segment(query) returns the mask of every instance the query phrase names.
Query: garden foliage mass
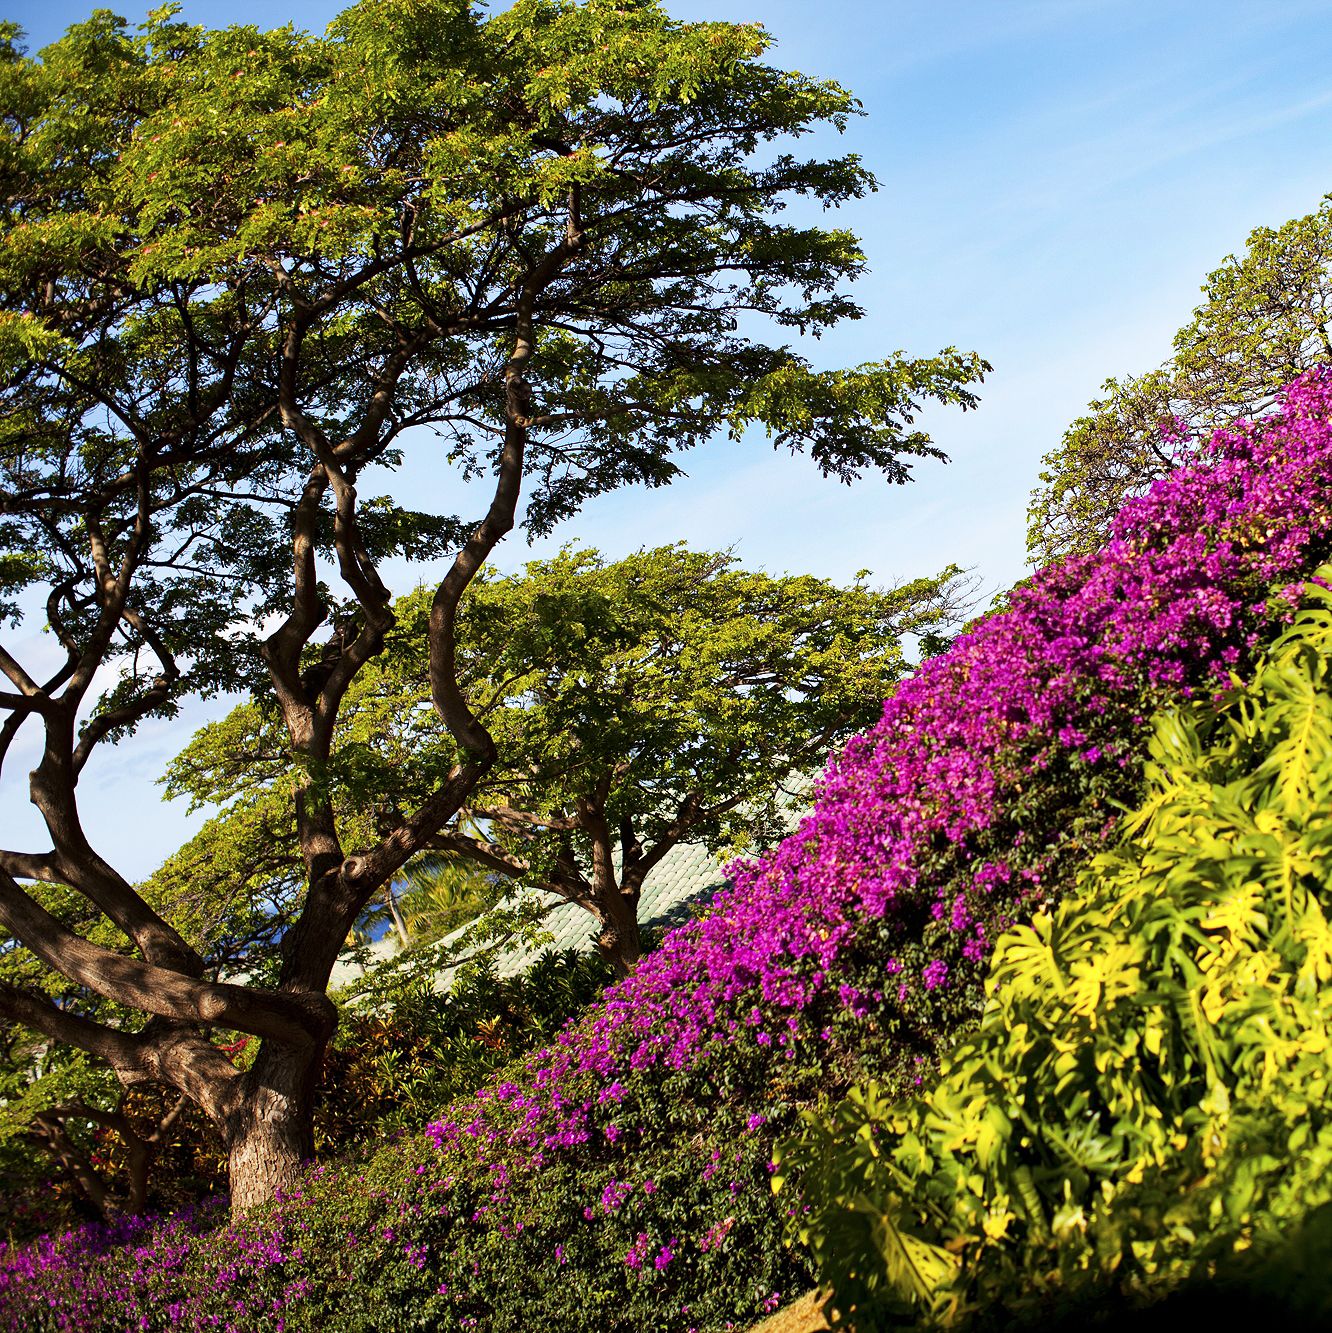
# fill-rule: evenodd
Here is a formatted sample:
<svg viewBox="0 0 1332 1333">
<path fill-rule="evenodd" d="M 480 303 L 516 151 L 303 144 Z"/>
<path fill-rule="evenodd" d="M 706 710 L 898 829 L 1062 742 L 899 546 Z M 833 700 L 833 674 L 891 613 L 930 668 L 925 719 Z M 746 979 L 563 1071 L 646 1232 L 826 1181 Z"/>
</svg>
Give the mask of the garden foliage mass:
<svg viewBox="0 0 1332 1333">
<path fill-rule="evenodd" d="M 1124 823 L 1125 842 L 1091 861 L 1070 898 L 999 938 L 989 974 L 989 1000 L 979 1030 L 954 1048 L 929 1095 L 892 1105 L 873 1084 L 855 1091 L 828 1117 L 813 1115 L 781 1155 L 812 1208 L 800 1225 L 843 1314 L 860 1330 L 980 1317 L 989 1327 L 1099 1288 L 1131 1303 L 1188 1280 L 1238 1279 L 1237 1252 L 1252 1270 L 1332 1198 L 1332 1109 L 1328 1096 L 1329 998 L 1332 993 L 1332 677 L 1332 567 L 1307 588 L 1311 603 L 1258 666 L 1252 683 L 1159 715 L 1151 738 L 1146 799 Z M 1304 1318 L 1332 1315 L 1332 1286 L 1325 1278 L 1286 1295 Z"/>
<path fill-rule="evenodd" d="M 1204 459 L 1125 507 L 1104 549 L 1040 572 L 948 652 L 927 662 L 886 704 L 881 722 L 831 763 L 811 815 L 772 856 L 740 867 L 708 916 L 677 931 L 557 1040 L 364 1167 L 315 1168 L 302 1192 L 230 1228 L 205 1213 L 144 1228 L 128 1246 L 82 1232 L 2 1256 L 0 1313 L 12 1328 L 450 1329 L 743 1327 L 812 1277 L 804 1259 L 781 1244 L 790 1202 L 769 1188 L 774 1144 L 821 1093 L 876 1074 L 892 1094 L 932 1077 L 936 1053 L 979 1017 L 992 942 L 1013 924 L 1050 908 L 1112 834 L 1120 807 L 1139 803 L 1157 710 L 1222 690 L 1291 615 L 1306 576 L 1327 557 L 1332 524 L 1332 375 L 1315 370 L 1296 382 L 1276 416 L 1215 435 Z"/>
</svg>

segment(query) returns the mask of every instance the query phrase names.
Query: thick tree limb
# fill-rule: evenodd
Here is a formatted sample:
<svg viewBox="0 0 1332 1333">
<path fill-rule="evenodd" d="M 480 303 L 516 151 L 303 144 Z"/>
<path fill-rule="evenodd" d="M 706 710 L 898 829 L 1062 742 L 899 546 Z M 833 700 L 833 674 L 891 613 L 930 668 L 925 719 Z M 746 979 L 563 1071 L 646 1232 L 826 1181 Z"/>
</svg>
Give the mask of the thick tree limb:
<svg viewBox="0 0 1332 1333">
<path fill-rule="evenodd" d="M 34 1030 L 54 1041 L 72 1046 L 98 1057 L 118 1071 L 145 1073 L 151 1063 L 149 1044 L 137 1034 L 127 1034 L 59 1008 L 43 995 L 0 981 L 0 1015 Z"/>
<path fill-rule="evenodd" d="M 471 710 L 458 681 L 456 671 L 456 615 L 463 593 L 495 546 L 513 526 L 523 472 L 528 429 L 524 422 L 530 416 L 531 396 L 525 373 L 535 351 L 534 313 L 537 297 L 584 244 L 584 233 L 568 234 L 529 275 L 517 306 L 514 346 L 505 369 L 505 436 L 499 459 L 497 483 L 491 506 L 436 589 L 429 616 L 429 679 L 432 701 L 449 730 L 466 754 L 477 757 L 488 769 L 495 756 L 493 739 Z"/>
<path fill-rule="evenodd" d="M 455 852 L 484 867 L 510 878 L 521 878 L 530 872 L 530 865 L 521 859 L 511 856 L 496 845 L 460 833 L 442 833 L 429 840 L 430 850 Z"/>
<path fill-rule="evenodd" d="M 298 504 L 293 512 L 292 560 L 294 592 L 291 612 L 263 644 L 262 650 L 294 745 L 304 744 L 312 720 L 310 703 L 301 685 L 299 666 L 302 649 L 327 614 L 327 608 L 319 597 L 315 560 L 316 538 L 321 500 L 328 486 L 328 479 L 322 465 L 315 465 L 308 475 Z"/>
<path fill-rule="evenodd" d="M 226 1027 L 297 1046 L 324 1039 L 336 1023 L 332 1004 L 321 994 L 301 997 L 220 982 L 201 981 L 97 946 L 72 932 L 25 893 L 10 874 L 0 870 L 0 923 L 46 964 L 71 981 L 117 1003 L 171 1020 Z"/>
<path fill-rule="evenodd" d="M 15 686 L 31 708 L 38 708 L 45 697 L 44 691 L 7 649 L 0 645 L 0 670 Z"/>
<path fill-rule="evenodd" d="M 46 744 L 42 760 L 30 777 L 30 796 L 41 814 L 55 848 L 53 865 L 59 877 L 90 900 L 136 944 L 148 962 L 173 969 L 184 976 L 201 976 L 204 962 L 180 934 L 144 901 L 142 897 L 92 849 L 79 821 L 76 793 L 77 776 L 72 765 L 72 731 L 73 707 L 62 699 L 60 708 L 46 720 Z"/>
<path fill-rule="evenodd" d="M 484 806 L 470 805 L 462 812 L 470 818 L 483 819 L 511 827 L 518 831 L 529 829 L 540 829 L 569 831 L 579 826 L 577 820 L 557 815 L 539 815 L 508 806 Z"/>
<path fill-rule="evenodd" d="M 51 883 L 63 882 L 56 868 L 54 851 L 43 854 L 24 853 L 7 850 L 0 850 L 0 870 L 16 879 L 30 880 Z"/>
<path fill-rule="evenodd" d="M 580 826 L 591 842 L 593 884 L 599 896 L 618 892 L 622 887 L 617 881 L 614 864 L 612 836 L 604 812 L 604 795 L 598 791 L 601 800 L 579 797 L 574 800 Z"/>
<path fill-rule="evenodd" d="M 23 724 L 32 713 L 40 710 L 33 708 L 12 711 L 0 727 L 0 768 L 2 770 L 4 761 L 12 744 Z M 77 663 L 77 658 L 71 655 L 63 666 L 50 678 L 41 687 L 44 694 L 49 697 L 67 681 L 72 674 Z"/>
</svg>

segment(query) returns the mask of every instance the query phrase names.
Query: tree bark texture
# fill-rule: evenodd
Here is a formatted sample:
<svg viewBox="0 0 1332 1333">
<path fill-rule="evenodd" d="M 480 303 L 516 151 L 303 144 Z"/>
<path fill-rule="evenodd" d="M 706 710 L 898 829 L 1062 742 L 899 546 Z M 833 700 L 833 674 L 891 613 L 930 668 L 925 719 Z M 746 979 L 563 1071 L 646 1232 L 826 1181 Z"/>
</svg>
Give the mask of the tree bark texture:
<svg viewBox="0 0 1332 1333">
<path fill-rule="evenodd" d="M 613 884 L 604 892 L 598 892 L 596 899 L 596 910 L 601 926 L 597 939 L 598 950 L 603 958 L 613 966 L 618 976 L 627 976 L 642 954 L 640 925 L 638 919 L 638 893 L 630 894 Z"/>
<path fill-rule="evenodd" d="M 314 1158 L 312 1119 L 315 1089 L 323 1046 L 294 1049 L 267 1043 L 226 1109 L 217 1118 L 227 1148 L 232 1211 L 239 1215 L 272 1200 L 280 1192 L 290 1192 L 298 1187 L 304 1167 Z"/>
</svg>

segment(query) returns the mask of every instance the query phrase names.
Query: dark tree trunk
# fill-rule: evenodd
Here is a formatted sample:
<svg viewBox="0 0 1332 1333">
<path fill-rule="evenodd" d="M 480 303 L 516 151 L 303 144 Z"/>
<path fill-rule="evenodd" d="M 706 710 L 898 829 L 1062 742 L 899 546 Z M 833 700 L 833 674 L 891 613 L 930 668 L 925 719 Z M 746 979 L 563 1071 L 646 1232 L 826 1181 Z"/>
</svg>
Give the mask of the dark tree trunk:
<svg viewBox="0 0 1332 1333">
<path fill-rule="evenodd" d="M 641 937 L 637 913 L 638 894 L 629 895 L 617 887 L 598 896 L 597 905 L 602 928 L 597 941 L 598 948 L 603 958 L 613 966 L 620 977 L 626 976 L 642 954 Z"/>
<path fill-rule="evenodd" d="M 156 1154 L 155 1149 L 137 1137 L 127 1140 L 127 1164 L 128 1186 L 125 1210 L 131 1216 L 140 1216 L 147 1210 L 150 1170 Z"/>
<path fill-rule="evenodd" d="M 291 1191 L 299 1185 L 305 1167 L 314 1155 L 312 1122 L 314 1089 L 323 1046 L 293 1048 L 266 1042 L 220 1123 L 228 1153 L 232 1214 L 237 1217 L 273 1199 L 278 1190 Z"/>
</svg>

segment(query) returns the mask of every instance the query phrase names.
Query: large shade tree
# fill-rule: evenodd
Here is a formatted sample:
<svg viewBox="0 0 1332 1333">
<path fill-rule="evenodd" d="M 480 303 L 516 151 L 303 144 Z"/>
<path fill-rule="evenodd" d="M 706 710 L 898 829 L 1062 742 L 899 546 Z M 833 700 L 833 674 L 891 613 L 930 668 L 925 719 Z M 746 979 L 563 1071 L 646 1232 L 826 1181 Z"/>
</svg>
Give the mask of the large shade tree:
<svg viewBox="0 0 1332 1333">
<path fill-rule="evenodd" d="M 0 922 L 16 946 L 128 1017 L 103 1023 L 17 983 L 0 986 L 0 1009 L 10 1020 L 99 1057 L 124 1081 L 148 1080 L 187 1094 L 217 1126 L 228 1147 L 234 1205 L 244 1210 L 292 1179 L 309 1152 L 314 1072 L 336 1019 L 325 991 L 336 953 L 370 897 L 453 817 L 494 762 L 496 744 L 458 684 L 454 626 L 461 594 L 514 523 L 541 534 L 614 486 L 668 483 L 680 450 L 755 427 L 844 481 L 870 470 L 902 482 L 910 459 L 937 453 L 913 419 L 926 399 L 969 405 L 983 362 L 955 351 L 818 372 L 782 339 L 825 330 L 860 313 L 843 288 L 865 263 L 850 233 L 779 218 L 785 202 L 835 206 L 873 185 L 855 158 L 807 159 L 788 150 L 793 135 L 842 125 L 857 105 L 841 87 L 763 65 L 767 36 L 757 25 L 681 24 L 639 0 L 523 0 L 489 17 L 464 0 L 367 0 L 338 17 L 326 34 L 186 27 L 168 7 L 136 31 L 104 10 L 32 59 L 9 27 L 0 54 L 0 519 L 4 605 L 13 615 L 45 619 L 60 655 L 49 671 L 0 645 L 0 751 L 31 725 L 42 737 L 29 788 L 50 845 L 0 852 Z M 98 853 L 80 819 L 79 780 L 96 751 L 196 693 L 247 690 L 274 701 L 302 776 L 295 798 L 303 892 L 268 985 L 209 978 L 191 934 Z M 428 615 L 430 701 L 457 745 L 457 764 L 377 838 L 348 842 L 320 779 L 345 693 L 393 628 L 384 562 L 403 556 L 443 561 Z M 472 483 L 463 515 L 373 495 L 371 485 L 410 454 Z M 68 885 L 116 930 L 118 946 L 96 942 L 24 885 Z M 214 1039 L 220 1029 L 258 1039 L 253 1063 L 241 1070 Z"/>
<path fill-rule="evenodd" d="M 218 1138 L 201 1109 L 182 1092 L 144 1079 L 121 1084 L 110 1065 L 77 1046 L 55 1040 L 7 1012 L 0 1013 L 0 1174 L 7 1181 L 0 1226 L 27 1232 L 57 1229 L 75 1216 L 107 1218 L 191 1202 L 217 1175 Z M 243 829 L 230 828 L 224 837 L 213 821 L 135 890 L 150 908 L 167 917 L 198 953 L 202 978 L 212 982 L 243 974 L 254 984 L 272 987 L 281 965 L 276 946 L 300 905 L 300 858 L 291 856 L 290 810 L 280 828 L 271 808 L 254 810 Z M 113 999 L 44 964 L 40 957 L 10 940 L 0 952 L 0 992 L 16 990 L 94 1026 L 136 1030 L 142 1022 Z M 117 951 L 125 935 L 94 903 L 67 886 L 38 882 L 27 888 L 40 907 L 93 946 Z M 232 1056 L 243 1050 L 243 1040 L 224 1040 Z"/>
<path fill-rule="evenodd" d="M 703 844 L 717 854 L 760 846 L 786 829 L 792 785 L 798 793 L 836 744 L 877 721 L 883 703 L 911 664 L 903 636 L 937 641 L 959 625 L 969 584 L 955 568 L 890 589 L 744 570 L 731 554 L 694 551 L 680 545 L 637 553 L 612 564 L 590 549 L 570 549 L 508 577 L 477 576 L 459 610 L 456 648 L 460 680 L 497 745 L 497 758 L 458 811 L 429 841 L 436 873 L 473 866 L 473 881 L 490 876 L 499 894 L 524 885 L 576 904 L 593 916 L 602 957 L 623 974 L 641 954 L 638 904 L 648 875 L 681 843 Z M 460 762 L 457 741 L 430 705 L 427 644 L 432 596 L 427 588 L 399 600 L 385 650 L 348 689 L 324 776 L 330 800 L 343 821 L 394 829 Z M 252 702 L 201 730 L 169 769 L 169 790 L 228 808 L 200 835 L 208 844 L 268 842 L 271 811 L 290 805 L 297 771 L 277 711 Z M 290 866 L 299 862 L 293 810 L 280 843 Z"/>
</svg>

